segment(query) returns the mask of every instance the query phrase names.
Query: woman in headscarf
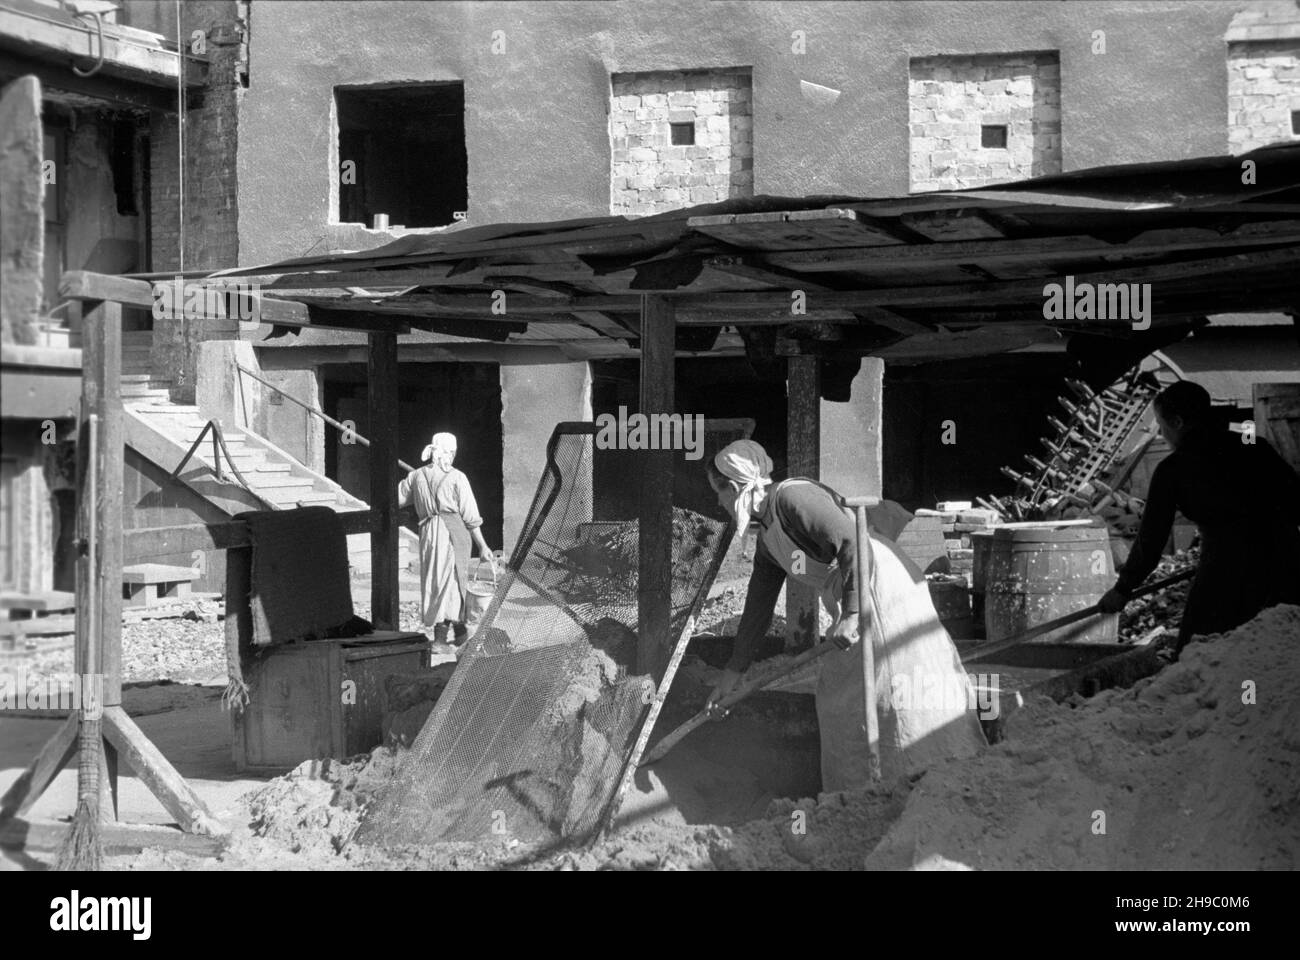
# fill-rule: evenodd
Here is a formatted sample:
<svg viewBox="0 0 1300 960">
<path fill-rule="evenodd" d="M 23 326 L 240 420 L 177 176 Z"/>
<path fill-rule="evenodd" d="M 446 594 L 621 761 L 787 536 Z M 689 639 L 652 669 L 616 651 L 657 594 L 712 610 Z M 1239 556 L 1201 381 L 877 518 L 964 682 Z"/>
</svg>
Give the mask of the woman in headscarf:
<svg viewBox="0 0 1300 960">
<path fill-rule="evenodd" d="M 452 466 L 457 450 L 456 438 L 451 433 L 435 433 L 421 458 L 429 464 L 413 471 L 398 486 L 398 507 L 414 505 L 419 522 L 423 624 L 434 627 L 434 642 L 447 642 L 449 626 L 453 627 L 454 642 L 458 645 L 464 642 L 468 632 L 464 622 L 464 594 L 471 537 L 478 547 L 480 557 L 487 560 L 495 573 L 495 559 L 481 532 L 482 520 L 467 476 Z"/>
<path fill-rule="evenodd" d="M 790 478 L 772 487 L 770 458 L 759 444 L 745 439 L 728 445 L 708 464 L 709 480 L 723 507 L 734 516 L 741 531 L 755 518 L 762 527 L 733 655 L 709 701 L 714 704 L 733 689 L 752 660 L 755 645 L 768 631 L 780 590 L 788 579 L 817 589 L 833 623 L 827 638 L 842 648 L 821 657 L 816 701 L 820 732 L 823 791 L 862 788 L 869 780 L 864 661 L 859 636 L 865 633 L 873 644 L 882 778 L 889 780 L 922 768 L 943 757 L 973 755 L 985 742 L 959 655 L 938 618 L 923 573 L 892 542 L 911 517 L 903 508 L 889 501 L 868 510 L 871 529 L 864 582 L 870 586 L 868 598 L 856 596 L 856 524 L 830 488 L 807 478 Z"/>
</svg>

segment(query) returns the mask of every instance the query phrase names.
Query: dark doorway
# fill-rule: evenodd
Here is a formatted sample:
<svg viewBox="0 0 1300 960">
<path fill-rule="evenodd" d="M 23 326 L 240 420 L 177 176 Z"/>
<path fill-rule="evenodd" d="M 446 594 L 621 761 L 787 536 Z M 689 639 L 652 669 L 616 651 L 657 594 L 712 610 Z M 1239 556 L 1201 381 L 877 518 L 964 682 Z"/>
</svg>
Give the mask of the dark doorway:
<svg viewBox="0 0 1300 960">
<path fill-rule="evenodd" d="M 988 494 L 1002 495 L 1011 491 L 1013 482 L 1000 473 L 1002 465 L 1024 470 L 1024 454 L 1041 457 L 1044 451 L 1038 439 L 1047 433 L 1047 415 L 1060 416 L 1063 412 L 1055 398 L 1062 392 L 1067 371 L 1066 355 L 1037 353 L 956 360 L 916 365 L 886 364 L 883 387 L 883 495 L 909 509 L 932 508 L 941 500 L 968 500 Z M 956 443 L 944 444 L 944 422 L 952 420 Z"/>
<path fill-rule="evenodd" d="M 399 457 L 410 465 L 420 467 L 420 454 L 435 432 L 446 431 L 455 434 L 459 442 L 455 466 L 467 475 L 484 521 L 483 534 L 494 550 L 502 545 L 503 487 L 503 453 L 502 406 L 499 365 L 494 363 L 399 363 Z M 341 421 L 353 421 L 360 436 L 369 436 L 366 370 L 365 364 L 323 364 L 319 371 L 325 413 Z M 364 445 L 342 443 L 342 435 L 333 429 L 326 435 L 325 473 L 354 495 L 369 502 L 368 455 Z"/>
<path fill-rule="evenodd" d="M 784 385 L 758 379 L 745 358 L 678 358 L 675 364 L 676 413 L 692 416 L 699 414 L 707 419 L 750 418 L 756 421 L 752 438 L 764 446 L 774 462 L 774 475 L 783 477 L 786 469 L 786 401 Z M 593 460 L 596 519 L 623 519 L 636 516 L 638 491 L 635 455 L 625 450 L 596 450 Z M 607 413 L 617 417 L 619 406 L 625 406 L 630 414 L 639 408 L 639 360 L 591 361 L 593 418 Z M 705 470 L 704 462 L 686 461 L 687 466 Z"/>
</svg>

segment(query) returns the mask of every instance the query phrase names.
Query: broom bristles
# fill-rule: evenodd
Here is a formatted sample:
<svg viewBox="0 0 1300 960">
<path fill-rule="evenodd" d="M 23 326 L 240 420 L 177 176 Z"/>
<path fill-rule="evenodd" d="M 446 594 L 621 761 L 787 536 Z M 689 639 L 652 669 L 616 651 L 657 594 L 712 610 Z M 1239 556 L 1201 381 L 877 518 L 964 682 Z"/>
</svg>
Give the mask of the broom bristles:
<svg viewBox="0 0 1300 960">
<path fill-rule="evenodd" d="M 90 800 L 83 798 L 78 803 L 71 829 L 60 850 L 56 869 L 63 871 L 99 871 L 102 865 L 103 851 L 99 825 L 98 799 Z"/>
</svg>

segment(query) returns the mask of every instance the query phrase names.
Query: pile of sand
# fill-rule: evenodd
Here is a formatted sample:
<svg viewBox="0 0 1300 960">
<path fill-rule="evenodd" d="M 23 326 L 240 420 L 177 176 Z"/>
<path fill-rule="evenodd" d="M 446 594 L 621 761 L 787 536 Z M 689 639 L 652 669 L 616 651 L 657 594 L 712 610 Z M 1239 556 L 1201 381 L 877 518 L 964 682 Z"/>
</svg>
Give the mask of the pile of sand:
<svg viewBox="0 0 1300 960">
<path fill-rule="evenodd" d="M 1232 633 L 1188 645 L 1178 662 L 1127 689 L 1108 690 L 1076 707 L 1036 701 L 1008 718 L 1007 739 L 980 757 L 931 769 L 915 786 L 901 817 L 866 861 L 868 869 L 960 865 L 984 869 L 1296 869 L 1300 859 L 1300 606 L 1274 607 Z"/>
<path fill-rule="evenodd" d="M 1192 869 L 1296 869 L 1300 862 L 1300 607 L 1275 607 L 1233 633 L 1192 643 L 1177 662 L 1128 689 L 1113 689 L 1073 705 L 1034 700 L 1007 719 L 1006 740 L 973 759 L 946 761 L 914 781 L 799 801 L 774 800 L 761 818 L 733 827 L 688 824 L 674 808 L 621 830 L 589 849 L 552 853 L 503 842 L 493 845 L 450 844 L 405 851 L 343 849 L 365 803 L 391 778 L 399 755 L 384 749 L 349 763 L 306 765 L 248 798 L 253 831 L 263 846 L 248 865 L 258 867 L 272 850 L 295 852 L 300 864 L 336 869 L 359 865 L 467 869 L 522 867 L 534 869 Z"/>
<path fill-rule="evenodd" d="M 254 837 L 267 839 L 295 853 L 313 856 L 338 853 L 344 848 L 359 824 L 361 815 L 367 805 L 393 778 L 403 751 L 380 747 L 369 754 L 343 761 L 327 760 L 305 762 L 284 777 L 278 778 L 243 798 L 249 810 L 250 828 Z"/>
</svg>

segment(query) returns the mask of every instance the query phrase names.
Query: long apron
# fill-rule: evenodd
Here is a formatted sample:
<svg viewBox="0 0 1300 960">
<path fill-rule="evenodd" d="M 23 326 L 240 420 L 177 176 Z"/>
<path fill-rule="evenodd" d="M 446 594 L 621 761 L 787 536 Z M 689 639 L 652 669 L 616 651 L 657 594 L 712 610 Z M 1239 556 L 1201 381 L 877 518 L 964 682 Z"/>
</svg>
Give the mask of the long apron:
<svg viewBox="0 0 1300 960">
<path fill-rule="evenodd" d="M 464 528 L 455 512 L 439 511 L 420 518 L 419 532 L 422 581 L 422 620 L 425 626 L 433 626 L 447 620 L 459 622 L 463 619 L 464 574 L 458 561 L 457 532 L 464 534 Z M 434 488 L 426 470 L 421 470 L 415 481 L 423 487 L 422 494 L 427 495 L 427 503 L 436 507 L 438 493 L 451 477 L 451 472 L 445 473 Z M 460 554 L 468 556 L 468 544 L 461 545 Z"/>
<path fill-rule="evenodd" d="M 876 707 L 879 719 L 879 748 L 882 778 L 887 781 L 925 767 L 945 757 L 971 756 L 986 744 L 975 710 L 969 682 L 957 651 L 936 613 L 924 575 L 889 539 L 871 531 L 868 548 L 868 596 L 858 598 L 861 609 L 870 615 L 869 636 L 874 655 Z M 821 657 L 816 699 L 820 736 L 823 791 L 838 791 L 864 787 L 869 781 L 865 665 L 861 641 L 848 651 L 834 651 Z M 794 581 L 817 589 L 829 614 L 838 624 L 844 575 L 836 563 L 823 564 L 801 554 L 773 511 L 773 519 L 761 534 L 768 552 Z M 787 484 L 816 482 L 793 478 L 778 485 L 771 496 Z"/>
</svg>

